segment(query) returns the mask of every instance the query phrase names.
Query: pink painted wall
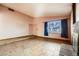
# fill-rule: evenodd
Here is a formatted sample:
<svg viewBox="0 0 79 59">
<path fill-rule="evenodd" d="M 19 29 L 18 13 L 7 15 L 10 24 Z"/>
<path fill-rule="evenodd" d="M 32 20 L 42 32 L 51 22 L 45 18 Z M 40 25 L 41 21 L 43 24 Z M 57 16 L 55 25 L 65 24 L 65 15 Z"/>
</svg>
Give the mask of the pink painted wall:
<svg viewBox="0 0 79 59">
<path fill-rule="evenodd" d="M 36 18 L 32 19 L 34 18 L 28 16 L 16 11 L 14 12 L 9 11 L 6 7 L 4 7 L 0 6 L 0 39 L 10 38 L 15 37 L 29 35 L 36 35 L 46 37 L 57 38 L 61 38 L 60 34 L 51 34 L 48 36 L 44 36 L 44 22 L 46 21 L 50 21 L 54 19 L 60 19 L 70 17 L 67 15 L 65 15 L 53 17 L 49 17 L 45 18 L 47 17 L 40 18 Z"/>
<path fill-rule="evenodd" d="M 5 7 L 0 6 L 0 39 L 10 38 L 15 37 L 22 36 L 29 35 L 33 34 L 29 31 L 30 27 L 29 29 L 29 24 L 31 24 L 32 20 L 32 18 L 28 17 L 28 16 L 20 13 L 16 11 L 14 12 L 9 11 L 9 10 Z"/>
<path fill-rule="evenodd" d="M 49 36 L 44 36 L 44 22 L 40 22 L 40 20 L 38 20 L 37 22 L 36 20 L 36 25 L 34 27 L 34 35 L 43 36 L 44 37 L 48 37 L 52 38 L 61 37 L 60 34 L 49 34 Z M 39 23 L 38 24 L 38 22 L 39 22 Z"/>
<path fill-rule="evenodd" d="M 36 35 L 44 37 L 56 38 L 65 39 L 61 37 L 61 34 L 49 34 L 49 36 L 44 36 L 44 22 L 53 20 L 58 19 L 62 19 L 70 17 L 68 16 L 61 16 L 63 17 L 59 16 L 60 17 L 57 16 L 55 17 L 50 17 L 52 18 L 49 17 L 45 18 L 47 17 L 41 18 L 36 18 L 34 19 L 34 23 L 35 27 L 34 25 L 34 30 L 33 34 Z M 69 25 L 69 27 L 70 27 L 70 26 Z"/>
</svg>

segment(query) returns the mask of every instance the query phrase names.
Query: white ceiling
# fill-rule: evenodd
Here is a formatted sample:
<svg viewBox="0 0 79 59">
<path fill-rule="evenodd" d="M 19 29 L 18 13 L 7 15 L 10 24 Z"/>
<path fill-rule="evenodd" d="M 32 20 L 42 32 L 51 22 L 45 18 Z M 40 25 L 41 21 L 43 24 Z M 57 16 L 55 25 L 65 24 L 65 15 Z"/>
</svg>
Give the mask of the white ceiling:
<svg viewBox="0 0 79 59">
<path fill-rule="evenodd" d="M 69 14 L 72 10 L 72 4 L 70 3 L 3 3 L 3 5 L 11 8 L 18 11 L 33 17 L 47 16 L 54 16 L 65 15 Z"/>
</svg>

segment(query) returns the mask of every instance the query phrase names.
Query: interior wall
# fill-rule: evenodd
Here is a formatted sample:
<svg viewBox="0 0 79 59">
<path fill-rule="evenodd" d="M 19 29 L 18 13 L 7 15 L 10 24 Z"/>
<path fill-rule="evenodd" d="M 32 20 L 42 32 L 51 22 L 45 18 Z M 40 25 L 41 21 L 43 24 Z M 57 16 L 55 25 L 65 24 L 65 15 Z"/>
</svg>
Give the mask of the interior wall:
<svg viewBox="0 0 79 59">
<path fill-rule="evenodd" d="M 44 36 L 44 22 L 49 21 L 56 19 L 61 19 L 69 17 L 69 15 L 58 16 L 54 17 L 56 16 L 53 16 L 49 17 L 51 16 L 45 17 L 33 18 L 29 17 L 26 15 L 20 13 L 16 11 L 14 12 L 9 11 L 6 7 L 0 6 L 0 39 L 10 38 L 15 37 L 29 35 L 36 35 L 45 37 L 58 38 L 56 37 L 61 38 L 60 34 L 55 34 L 47 36 Z"/>
<path fill-rule="evenodd" d="M 73 13 L 71 13 L 71 40 L 73 43 Z"/>
<path fill-rule="evenodd" d="M 70 20 L 69 16 L 70 18 L 70 15 L 66 16 L 58 16 L 54 17 L 56 16 L 52 17 L 54 16 L 50 17 L 46 17 L 40 18 L 35 18 L 34 25 L 35 23 L 34 29 L 34 33 L 32 34 L 40 36 L 53 38 L 56 38 L 65 39 L 60 37 L 62 36 L 59 34 L 51 34 L 48 36 L 44 36 L 44 22 L 53 20 L 58 19 L 60 20 L 61 19 L 69 18 L 67 19 Z M 69 33 L 67 34 L 71 35 L 71 33 L 70 30 L 71 32 L 70 28 L 71 30 L 70 26 L 72 25 L 68 24 L 68 29 L 69 27 L 68 31 Z M 70 22 L 69 20 L 68 23 Z"/>
<path fill-rule="evenodd" d="M 29 24 L 31 24 L 32 20 L 32 18 L 27 16 L 27 15 L 22 14 L 16 11 L 13 12 L 8 10 L 6 7 L 0 6 L 0 39 L 10 38 L 15 37 L 22 36 L 29 35 L 33 34 L 29 31 L 30 27 L 29 29 Z"/>
<path fill-rule="evenodd" d="M 79 3 L 77 3 L 76 6 L 76 22 L 78 22 L 79 20 Z"/>
</svg>

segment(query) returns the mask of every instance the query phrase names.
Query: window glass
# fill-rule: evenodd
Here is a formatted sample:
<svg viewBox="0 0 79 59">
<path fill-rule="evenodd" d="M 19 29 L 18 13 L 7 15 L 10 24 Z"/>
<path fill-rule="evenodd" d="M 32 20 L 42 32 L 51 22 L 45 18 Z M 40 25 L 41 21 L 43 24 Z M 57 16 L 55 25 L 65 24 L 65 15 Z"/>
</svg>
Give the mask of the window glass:
<svg viewBox="0 0 79 59">
<path fill-rule="evenodd" d="M 61 21 L 59 20 L 54 20 L 56 21 L 52 21 L 48 22 L 48 27 L 47 30 L 48 28 L 48 33 L 57 33 L 61 34 Z"/>
</svg>

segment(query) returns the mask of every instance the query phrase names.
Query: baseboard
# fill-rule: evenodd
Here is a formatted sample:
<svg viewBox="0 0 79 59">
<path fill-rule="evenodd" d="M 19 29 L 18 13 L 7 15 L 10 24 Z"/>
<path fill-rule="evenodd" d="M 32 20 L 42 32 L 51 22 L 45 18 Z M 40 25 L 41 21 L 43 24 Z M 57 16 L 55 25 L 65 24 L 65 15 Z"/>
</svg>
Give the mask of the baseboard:
<svg viewBox="0 0 79 59">
<path fill-rule="evenodd" d="M 22 38 L 31 36 L 33 35 L 25 35 L 23 36 L 19 36 L 10 38 L 0 39 L 1 42 L 1 40 L 10 39 L 14 39 L 19 38 L 17 39 Z"/>
<path fill-rule="evenodd" d="M 4 44 L 4 40 L 5 41 L 7 41 L 5 43 L 9 43 L 17 41 L 18 41 L 22 38 L 24 38 L 28 37 L 29 39 L 34 38 L 34 39 L 37 38 L 41 38 L 47 41 L 55 42 L 60 43 L 70 44 L 72 43 L 68 40 L 64 40 L 56 38 L 50 38 L 41 36 L 35 35 L 24 35 L 26 36 L 21 36 L 12 38 L 8 38 L 0 40 L 0 45 Z M 13 41 L 12 40 L 13 38 Z M 16 40 L 17 39 L 19 40 Z M 2 44 L 2 42 L 3 42 L 3 43 Z"/>
<path fill-rule="evenodd" d="M 0 41 L 0 45 L 4 45 L 14 42 L 23 40 L 32 38 L 32 35 L 24 35 L 26 36 L 22 36 L 11 38 L 1 39 Z"/>
<path fill-rule="evenodd" d="M 53 38 L 41 36 L 35 35 L 32 36 L 35 38 L 42 38 L 48 41 L 53 41 L 54 42 L 67 44 L 71 45 L 71 41 L 70 40 L 66 40 L 65 38 L 65 40 L 58 38 Z"/>
</svg>

